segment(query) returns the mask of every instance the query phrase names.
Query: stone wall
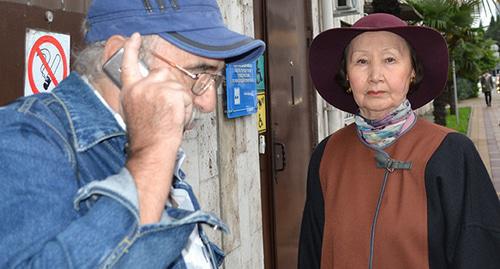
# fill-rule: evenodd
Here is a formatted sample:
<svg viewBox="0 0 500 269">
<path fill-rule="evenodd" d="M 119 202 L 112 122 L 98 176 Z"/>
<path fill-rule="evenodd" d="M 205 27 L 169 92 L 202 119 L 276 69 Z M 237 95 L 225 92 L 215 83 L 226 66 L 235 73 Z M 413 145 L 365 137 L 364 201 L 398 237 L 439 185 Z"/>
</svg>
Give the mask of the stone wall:
<svg viewBox="0 0 500 269">
<path fill-rule="evenodd" d="M 227 223 L 231 230 L 230 234 L 224 235 L 207 228 L 205 230 L 211 239 L 224 249 L 226 256 L 224 268 L 264 268 L 262 226 L 260 177 L 258 148 L 258 136 L 255 115 L 234 119 L 227 119 L 224 112 L 223 104 L 224 92 L 220 88 L 217 94 L 218 102 L 217 113 L 205 114 L 199 127 L 186 133 L 183 147 L 187 154 L 187 159 L 183 167 L 188 175 L 188 180 L 193 187 L 204 210 L 215 213 Z M 232 30 L 252 36 L 254 32 L 253 15 L 253 0 L 218 0 L 225 23 Z"/>
</svg>

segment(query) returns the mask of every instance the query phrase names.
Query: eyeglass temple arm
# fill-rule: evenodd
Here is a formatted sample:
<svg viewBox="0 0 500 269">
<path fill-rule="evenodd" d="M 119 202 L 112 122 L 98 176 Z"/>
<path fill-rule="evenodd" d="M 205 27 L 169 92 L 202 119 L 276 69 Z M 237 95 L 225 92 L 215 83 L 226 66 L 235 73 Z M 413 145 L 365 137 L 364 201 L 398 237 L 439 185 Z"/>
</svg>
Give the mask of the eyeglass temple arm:
<svg viewBox="0 0 500 269">
<path fill-rule="evenodd" d="M 175 63 L 165 58 L 153 51 L 150 51 L 151 54 L 175 68 L 179 69 L 181 71 L 185 74 L 193 79 L 197 79 L 198 78 L 197 75 L 193 74 L 189 71 Z"/>
</svg>

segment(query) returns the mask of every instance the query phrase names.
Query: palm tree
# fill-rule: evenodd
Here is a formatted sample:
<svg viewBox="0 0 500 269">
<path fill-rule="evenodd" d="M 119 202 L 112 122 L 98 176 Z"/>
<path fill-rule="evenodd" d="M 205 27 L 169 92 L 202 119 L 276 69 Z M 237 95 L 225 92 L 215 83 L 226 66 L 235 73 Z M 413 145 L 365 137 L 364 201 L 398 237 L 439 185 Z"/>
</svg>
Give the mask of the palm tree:
<svg viewBox="0 0 500 269">
<path fill-rule="evenodd" d="M 475 35 L 471 27 L 476 17 L 476 11 L 482 0 L 465 0 L 461 1 L 457 0 L 405 0 L 420 16 L 423 20 L 413 23 L 420 23 L 433 28 L 441 32 L 447 41 L 451 56 L 454 56 L 453 51 L 458 45 L 473 39 Z M 445 108 L 446 104 L 454 104 L 454 102 L 450 102 L 451 84 L 449 82 L 443 93 L 434 100 L 434 120 L 437 124 L 446 125 L 446 113 Z M 460 70 L 466 70 L 467 66 L 456 66 Z M 451 69 L 449 77 L 451 79 Z"/>
<path fill-rule="evenodd" d="M 482 15 L 480 13 L 482 12 L 486 17 L 490 16 L 494 18 L 495 14 L 500 15 L 500 5 L 496 4 L 495 2 L 497 2 L 500 4 L 500 0 L 482 0 L 480 6 L 477 8 L 476 12 L 478 16 Z"/>
</svg>

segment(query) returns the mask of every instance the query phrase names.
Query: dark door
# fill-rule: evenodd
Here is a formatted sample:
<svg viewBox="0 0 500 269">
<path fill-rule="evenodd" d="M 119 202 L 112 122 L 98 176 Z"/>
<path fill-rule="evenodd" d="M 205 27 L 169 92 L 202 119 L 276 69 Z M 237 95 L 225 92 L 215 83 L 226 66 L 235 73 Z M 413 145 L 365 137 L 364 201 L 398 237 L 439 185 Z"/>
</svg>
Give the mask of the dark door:
<svg viewBox="0 0 500 269">
<path fill-rule="evenodd" d="M 26 31 L 28 28 L 41 30 L 49 32 L 63 33 L 71 35 L 71 43 L 72 57 L 74 52 L 82 46 L 82 40 L 81 27 L 84 16 L 84 12 L 88 6 L 90 0 L 44 1 L 30 1 L 34 3 L 12 3 L 0 0 L 0 10 L 4 11 L 0 19 L 0 57 L 1 61 L 0 68 L 0 72 L 2 79 L 0 82 L 0 106 L 5 104 L 24 94 L 25 70 L 25 45 Z"/>
<path fill-rule="evenodd" d="M 307 1 L 297 0 L 255 0 L 256 36 L 265 39 L 267 46 L 266 58 L 267 68 L 267 85 L 266 90 L 268 105 L 267 151 L 265 155 L 261 155 L 261 177 L 263 213 L 265 262 L 266 268 L 274 268 L 283 269 L 296 268 L 300 225 L 305 198 L 307 168 L 309 159 L 317 139 L 315 113 L 315 95 L 309 79 L 307 55 L 312 33 L 311 28 L 310 8 Z"/>
</svg>

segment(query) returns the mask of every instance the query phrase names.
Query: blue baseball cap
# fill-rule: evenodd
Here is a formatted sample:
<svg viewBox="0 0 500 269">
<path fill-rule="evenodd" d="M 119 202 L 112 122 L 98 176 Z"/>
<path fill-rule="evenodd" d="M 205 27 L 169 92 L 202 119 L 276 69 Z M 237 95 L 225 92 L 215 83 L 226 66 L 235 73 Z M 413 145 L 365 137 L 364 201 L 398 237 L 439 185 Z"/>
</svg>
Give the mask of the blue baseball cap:
<svg viewBox="0 0 500 269">
<path fill-rule="evenodd" d="M 178 47 L 193 54 L 209 58 L 223 59 L 228 63 L 241 64 L 255 61 L 265 51 L 265 42 L 231 31 L 225 26 L 216 0 L 94 0 L 89 9 L 87 16 L 88 30 L 85 37 L 86 44 L 105 40 L 114 35 L 131 36 L 134 32 L 138 32 L 142 35 L 156 34 Z"/>
</svg>

